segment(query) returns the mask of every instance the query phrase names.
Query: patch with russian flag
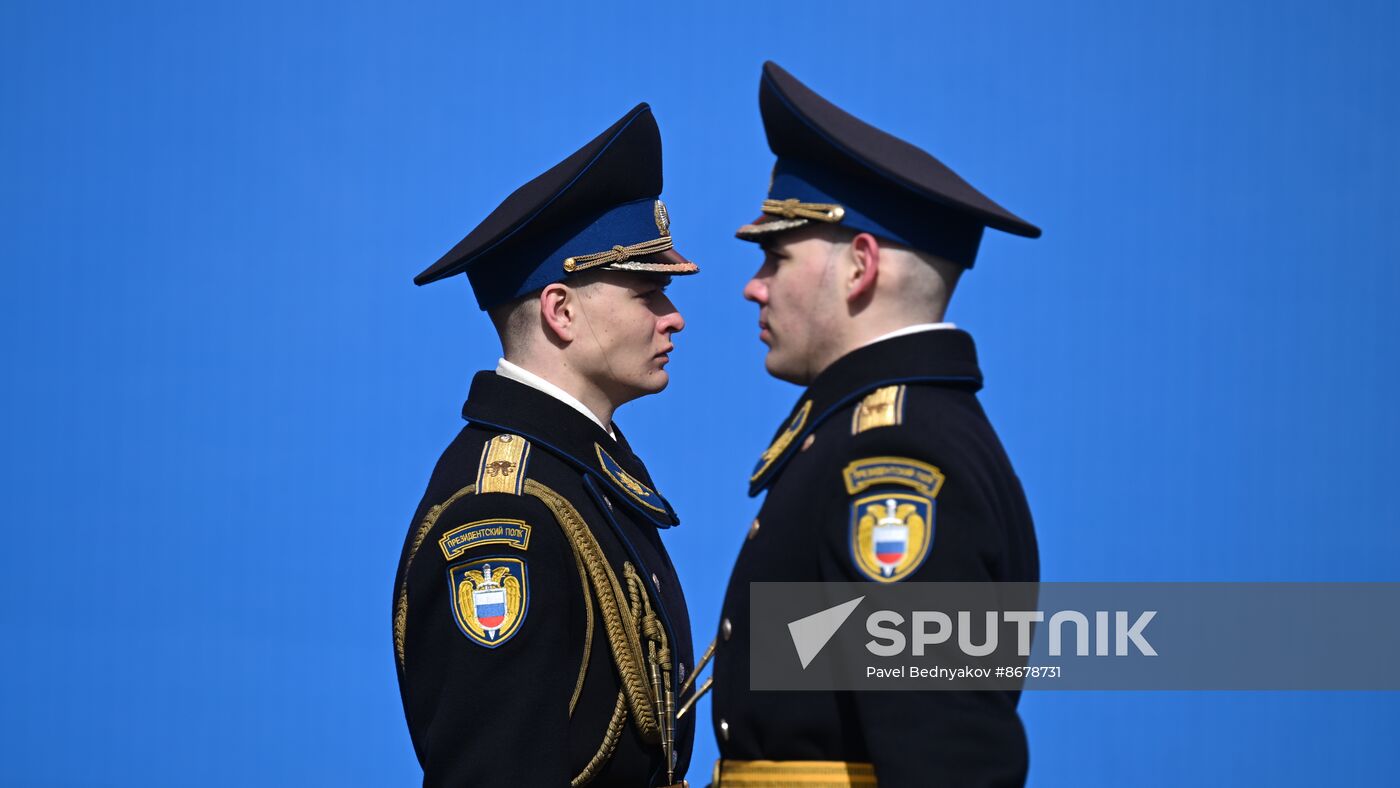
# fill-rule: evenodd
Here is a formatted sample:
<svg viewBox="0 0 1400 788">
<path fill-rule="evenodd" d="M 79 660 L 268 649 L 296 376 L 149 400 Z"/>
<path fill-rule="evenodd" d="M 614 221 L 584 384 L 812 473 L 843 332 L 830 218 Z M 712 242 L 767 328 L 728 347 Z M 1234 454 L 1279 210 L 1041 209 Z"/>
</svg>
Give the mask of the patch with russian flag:
<svg viewBox="0 0 1400 788">
<path fill-rule="evenodd" d="M 456 621 L 463 634 L 480 645 L 494 649 L 504 644 L 519 630 L 528 609 L 528 584 L 525 559 L 509 556 L 484 557 L 448 568 L 450 596 Z"/>
<path fill-rule="evenodd" d="M 862 496 L 852 501 L 850 534 L 850 547 L 852 560 L 857 570 L 868 579 L 888 583 L 896 582 L 907 577 L 919 568 L 928 557 L 934 534 L 935 501 L 931 498 L 904 492 L 884 492 Z"/>
</svg>

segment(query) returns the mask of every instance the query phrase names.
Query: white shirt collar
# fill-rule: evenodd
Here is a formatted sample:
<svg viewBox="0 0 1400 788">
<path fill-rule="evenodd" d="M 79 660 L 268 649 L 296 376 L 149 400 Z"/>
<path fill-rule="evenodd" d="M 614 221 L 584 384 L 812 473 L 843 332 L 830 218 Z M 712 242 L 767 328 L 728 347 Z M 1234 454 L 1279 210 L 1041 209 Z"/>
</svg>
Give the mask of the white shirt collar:
<svg viewBox="0 0 1400 788">
<path fill-rule="evenodd" d="M 564 403 L 587 417 L 616 440 L 616 436 L 611 425 L 603 425 L 599 418 L 580 401 L 561 388 L 543 378 L 504 358 L 499 358 L 496 370 L 496 374 L 540 391 Z"/>
<path fill-rule="evenodd" d="M 955 324 L 948 322 L 941 322 L 937 323 L 923 323 L 907 326 L 890 332 L 875 338 L 863 346 L 871 345 L 881 341 L 911 334 L 936 330 L 948 330 L 956 328 Z"/>
</svg>

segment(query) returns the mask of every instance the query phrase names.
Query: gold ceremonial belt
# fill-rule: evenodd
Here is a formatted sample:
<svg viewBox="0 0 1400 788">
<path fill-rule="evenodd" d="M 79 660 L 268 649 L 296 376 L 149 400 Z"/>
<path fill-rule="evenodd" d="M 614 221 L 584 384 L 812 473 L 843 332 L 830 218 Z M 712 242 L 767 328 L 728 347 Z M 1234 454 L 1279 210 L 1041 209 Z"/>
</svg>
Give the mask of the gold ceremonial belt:
<svg viewBox="0 0 1400 788">
<path fill-rule="evenodd" d="M 874 768 L 870 763 L 835 761 L 764 761 L 720 760 L 716 762 L 712 778 L 713 788 L 845 788 L 856 786 L 871 788 L 877 785 Z"/>
<path fill-rule="evenodd" d="M 809 203 L 801 202 L 796 199 L 787 199 L 783 200 L 765 199 L 762 204 L 761 211 L 766 214 L 787 219 L 806 219 L 832 223 L 838 223 L 844 218 L 845 210 L 843 206 L 835 204 Z"/>
</svg>

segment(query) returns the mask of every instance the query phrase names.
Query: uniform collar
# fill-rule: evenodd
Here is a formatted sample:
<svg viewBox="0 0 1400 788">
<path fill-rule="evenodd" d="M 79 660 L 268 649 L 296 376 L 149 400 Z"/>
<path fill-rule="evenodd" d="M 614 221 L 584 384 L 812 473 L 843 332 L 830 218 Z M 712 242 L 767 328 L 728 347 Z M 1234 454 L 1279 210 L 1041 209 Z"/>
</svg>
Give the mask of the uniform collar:
<svg viewBox="0 0 1400 788">
<path fill-rule="evenodd" d="M 938 322 L 934 323 L 921 323 L 909 325 L 884 334 L 866 343 L 863 347 L 885 340 L 916 333 L 928 331 L 956 329 L 956 325 L 950 322 Z"/>
<path fill-rule="evenodd" d="M 757 462 L 751 475 L 749 495 L 754 496 L 771 485 L 803 440 L 836 411 L 873 390 L 884 386 L 911 383 L 933 383 L 963 388 L 974 392 L 981 388 L 982 379 L 972 338 L 964 331 L 952 328 L 940 330 L 901 331 L 850 352 L 822 371 L 804 393 Z"/>
<path fill-rule="evenodd" d="M 602 429 L 598 422 L 551 394 L 490 371 L 481 371 L 474 378 L 462 414 L 471 423 L 520 435 L 592 475 L 617 492 L 617 497 L 658 527 L 669 527 L 680 523 L 672 507 L 657 491 L 644 465 L 631 449 L 620 430 L 615 429 L 615 438 Z"/>
<path fill-rule="evenodd" d="M 579 400 L 560 387 L 540 376 L 504 358 L 499 358 L 495 374 L 538 390 L 550 395 L 573 408 L 609 433 L 610 437 L 615 437 L 615 433 L 611 426 L 603 424 L 600 419 Z"/>
</svg>

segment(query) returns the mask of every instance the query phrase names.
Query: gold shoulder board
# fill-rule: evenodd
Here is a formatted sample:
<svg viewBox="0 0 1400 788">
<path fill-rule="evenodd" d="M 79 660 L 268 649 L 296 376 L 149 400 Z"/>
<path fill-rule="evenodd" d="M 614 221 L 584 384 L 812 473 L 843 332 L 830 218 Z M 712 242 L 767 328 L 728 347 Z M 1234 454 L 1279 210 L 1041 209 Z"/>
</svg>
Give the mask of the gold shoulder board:
<svg viewBox="0 0 1400 788">
<path fill-rule="evenodd" d="M 870 429 L 901 424 L 905 390 L 905 385 L 883 387 L 875 390 L 864 398 L 855 409 L 852 418 L 851 434 L 855 435 Z"/>
<path fill-rule="evenodd" d="M 503 434 L 494 437 L 484 446 L 476 479 L 477 494 L 492 493 L 522 494 L 531 444 L 519 435 Z"/>
</svg>

